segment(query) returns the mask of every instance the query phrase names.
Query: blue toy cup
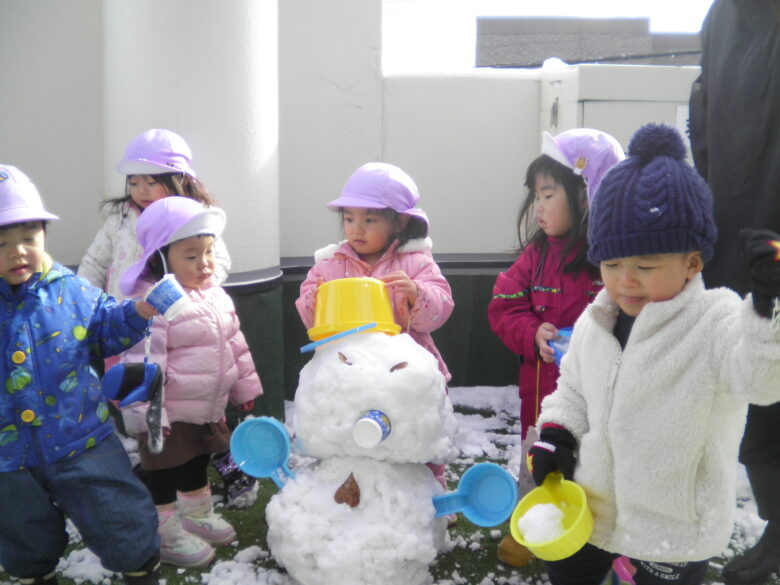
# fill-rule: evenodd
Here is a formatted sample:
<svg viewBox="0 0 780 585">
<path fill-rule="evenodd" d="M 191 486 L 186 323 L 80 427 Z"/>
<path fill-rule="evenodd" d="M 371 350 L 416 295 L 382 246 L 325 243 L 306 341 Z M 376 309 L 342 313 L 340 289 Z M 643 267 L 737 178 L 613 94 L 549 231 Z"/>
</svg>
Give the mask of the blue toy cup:
<svg viewBox="0 0 780 585">
<path fill-rule="evenodd" d="M 517 501 L 518 493 L 515 479 L 502 467 L 494 463 L 482 462 L 472 466 L 463 475 L 455 492 L 434 497 L 433 501 L 436 517 L 441 517 L 448 514 L 461 512 L 472 524 L 483 527 L 491 527 L 503 523 L 512 513 Z"/>
<path fill-rule="evenodd" d="M 565 327 L 558 329 L 559 338 L 548 341 L 548 345 L 554 349 L 554 355 L 553 357 L 555 362 L 559 367 L 562 358 L 568 350 L 573 327 Z"/>
<path fill-rule="evenodd" d="M 248 475 L 259 478 L 271 478 L 280 489 L 288 479 L 295 477 L 287 465 L 290 453 L 290 437 L 284 425 L 276 419 L 269 417 L 259 417 L 245 420 L 236 427 L 232 434 L 230 442 L 230 449 L 234 460 L 239 468 Z"/>
<path fill-rule="evenodd" d="M 168 321 L 175 319 L 190 301 L 190 299 L 173 274 L 166 274 L 148 293 L 144 300 L 150 304 Z"/>
</svg>

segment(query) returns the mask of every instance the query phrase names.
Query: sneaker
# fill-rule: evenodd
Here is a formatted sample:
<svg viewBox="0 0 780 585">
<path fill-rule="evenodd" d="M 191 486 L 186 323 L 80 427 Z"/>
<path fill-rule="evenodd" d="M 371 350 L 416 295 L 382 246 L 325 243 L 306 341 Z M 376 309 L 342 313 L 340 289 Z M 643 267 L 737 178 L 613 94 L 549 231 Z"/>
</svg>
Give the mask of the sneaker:
<svg viewBox="0 0 780 585">
<path fill-rule="evenodd" d="M 226 546 L 236 539 L 235 529 L 217 513 L 213 509 L 210 489 L 202 493 L 195 496 L 188 496 L 180 493 L 178 497 L 178 505 L 181 516 L 182 527 L 191 534 L 214 546 Z"/>
<path fill-rule="evenodd" d="M 212 465 L 220 476 L 224 485 L 227 495 L 227 506 L 233 508 L 247 508 L 253 505 L 257 500 L 256 478 L 250 476 L 242 472 L 238 467 L 229 452 L 215 457 L 212 461 Z"/>
<path fill-rule="evenodd" d="M 534 560 L 535 556 L 529 549 L 519 543 L 510 535 L 506 535 L 499 544 L 497 550 L 497 556 L 501 562 L 513 567 L 523 567 L 528 565 Z"/>
<path fill-rule="evenodd" d="M 254 478 L 248 478 L 252 480 L 251 485 L 248 490 L 243 485 L 241 489 L 233 490 L 232 494 L 229 487 L 228 494 L 226 505 L 228 508 L 237 509 L 245 509 L 251 507 L 256 503 L 258 495 L 258 490 L 259 486 Z"/>
<path fill-rule="evenodd" d="M 179 513 L 175 510 L 165 510 L 161 512 L 158 508 L 159 524 L 159 531 L 161 539 L 160 552 L 160 561 L 174 566 L 186 568 L 199 568 L 207 566 L 215 557 L 215 552 L 211 545 L 200 538 L 186 531 L 183 527 Z"/>
<path fill-rule="evenodd" d="M 458 521 L 458 516 L 455 514 L 447 514 L 446 518 L 447 520 L 447 526 L 448 528 L 452 527 L 456 525 Z"/>
</svg>

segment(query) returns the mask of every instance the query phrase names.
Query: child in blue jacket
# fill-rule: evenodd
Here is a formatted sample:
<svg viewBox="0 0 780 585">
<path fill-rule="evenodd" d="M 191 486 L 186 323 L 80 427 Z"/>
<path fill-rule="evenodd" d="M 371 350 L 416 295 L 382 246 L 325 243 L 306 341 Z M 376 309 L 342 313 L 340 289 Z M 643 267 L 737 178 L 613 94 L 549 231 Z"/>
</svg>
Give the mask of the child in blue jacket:
<svg viewBox="0 0 780 585">
<path fill-rule="evenodd" d="M 155 310 L 142 300 L 119 303 L 51 259 L 45 251 L 46 222 L 59 218 L 45 210 L 34 184 L 17 168 L 0 164 L 0 356 L 0 477 L 0 565 L 23 583 L 56 585 L 55 568 L 69 541 L 64 518 L 70 518 L 79 531 L 84 542 L 109 570 L 123 573 L 127 585 L 155 585 L 159 578 L 159 543 L 156 511 L 147 490 L 134 475 L 124 447 L 115 435 L 100 379 L 90 365 L 90 357 L 102 358 L 122 352 L 140 340 Z"/>
</svg>

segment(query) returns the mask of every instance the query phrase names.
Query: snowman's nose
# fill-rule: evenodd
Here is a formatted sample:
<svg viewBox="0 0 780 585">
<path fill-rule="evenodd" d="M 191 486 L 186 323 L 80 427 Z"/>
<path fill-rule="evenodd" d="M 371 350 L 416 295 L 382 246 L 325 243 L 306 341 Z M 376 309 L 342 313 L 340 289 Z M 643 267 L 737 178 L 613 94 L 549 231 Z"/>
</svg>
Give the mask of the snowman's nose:
<svg viewBox="0 0 780 585">
<path fill-rule="evenodd" d="M 364 448 L 374 448 L 384 440 L 388 438 L 391 432 L 391 423 L 389 417 L 383 412 L 379 410 L 368 410 L 356 421 L 353 427 L 353 438 L 358 445 Z"/>
</svg>

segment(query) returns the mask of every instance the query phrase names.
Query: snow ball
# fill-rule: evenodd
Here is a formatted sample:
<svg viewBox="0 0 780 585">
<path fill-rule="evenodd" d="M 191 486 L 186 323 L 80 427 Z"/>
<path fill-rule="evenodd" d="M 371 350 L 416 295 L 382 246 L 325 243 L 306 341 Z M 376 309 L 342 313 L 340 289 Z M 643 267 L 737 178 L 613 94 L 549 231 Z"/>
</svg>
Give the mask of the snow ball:
<svg viewBox="0 0 780 585">
<path fill-rule="evenodd" d="M 562 522 L 563 518 L 563 513 L 558 507 L 553 504 L 539 504 L 530 508 L 518 521 L 518 527 L 527 543 L 541 543 L 548 542 L 562 536 L 565 532 Z"/>
</svg>

